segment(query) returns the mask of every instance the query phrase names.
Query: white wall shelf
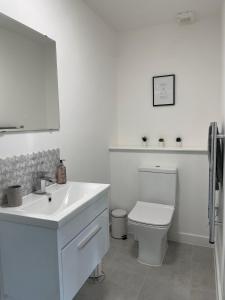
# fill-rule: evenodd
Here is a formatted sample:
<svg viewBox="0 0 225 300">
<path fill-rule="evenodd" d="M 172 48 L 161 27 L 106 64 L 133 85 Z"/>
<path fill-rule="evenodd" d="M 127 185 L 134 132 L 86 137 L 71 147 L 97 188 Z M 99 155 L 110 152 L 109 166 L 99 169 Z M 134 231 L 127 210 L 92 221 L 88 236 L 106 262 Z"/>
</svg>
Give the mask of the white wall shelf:
<svg viewBox="0 0 225 300">
<path fill-rule="evenodd" d="M 205 154 L 207 153 L 207 149 L 203 147 L 160 147 L 154 146 L 156 147 L 134 146 L 110 146 L 109 149 L 110 152 L 166 152 L 185 153 L 200 153 Z"/>
</svg>

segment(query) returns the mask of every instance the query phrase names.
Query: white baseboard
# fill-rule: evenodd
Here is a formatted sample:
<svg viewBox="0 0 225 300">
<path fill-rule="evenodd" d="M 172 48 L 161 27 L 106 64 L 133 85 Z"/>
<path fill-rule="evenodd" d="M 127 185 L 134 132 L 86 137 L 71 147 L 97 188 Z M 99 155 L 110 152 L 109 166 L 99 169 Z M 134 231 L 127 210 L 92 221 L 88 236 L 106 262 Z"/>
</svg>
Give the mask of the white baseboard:
<svg viewBox="0 0 225 300">
<path fill-rule="evenodd" d="M 180 232 L 178 233 L 174 233 L 170 232 L 168 235 L 168 239 L 172 241 L 176 241 L 177 242 L 189 244 L 199 246 L 207 247 L 211 247 L 208 240 L 208 236 L 206 236 L 194 234 Z"/>
<path fill-rule="evenodd" d="M 207 247 L 211 247 L 211 245 L 209 243 L 208 236 L 206 236 L 194 234 L 179 232 L 180 233 L 169 232 L 168 237 L 169 240 L 178 242 L 183 243 L 199 246 Z"/>
</svg>

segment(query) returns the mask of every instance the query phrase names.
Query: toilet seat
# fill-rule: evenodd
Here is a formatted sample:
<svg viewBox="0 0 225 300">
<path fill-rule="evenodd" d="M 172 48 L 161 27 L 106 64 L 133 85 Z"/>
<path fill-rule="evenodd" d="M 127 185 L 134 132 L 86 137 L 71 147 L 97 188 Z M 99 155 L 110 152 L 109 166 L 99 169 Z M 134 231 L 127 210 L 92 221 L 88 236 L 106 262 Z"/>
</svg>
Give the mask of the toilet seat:
<svg viewBox="0 0 225 300">
<path fill-rule="evenodd" d="M 165 205 L 163 204 L 151 203 L 140 201 L 138 201 L 135 206 L 131 211 L 128 216 L 129 221 L 139 224 L 141 224 L 152 227 L 163 228 L 168 227 L 170 224 L 173 216 L 174 210 L 174 206 Z"/>
</svg>

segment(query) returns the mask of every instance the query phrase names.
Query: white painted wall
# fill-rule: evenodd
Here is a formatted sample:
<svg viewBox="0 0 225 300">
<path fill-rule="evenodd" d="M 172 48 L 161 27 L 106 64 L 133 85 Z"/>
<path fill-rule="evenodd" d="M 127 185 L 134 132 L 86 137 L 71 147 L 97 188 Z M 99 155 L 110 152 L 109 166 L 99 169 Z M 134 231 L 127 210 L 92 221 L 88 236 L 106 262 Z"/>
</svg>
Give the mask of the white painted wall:
<svg viewBox="0 0 225 300">
<path fill-rule="evenodd" d="M 224 202 L 225 197 L 224 192 L 224 186 L 220 193 L 219 198 L 218 220 L 220 223 L 216 227 L 216 239 L 215 252 L 216 276 L 217 292 L 218 300 L 225 300 L 225 272 L 224 274 L 225 268 L 225 219 L 224 221 L 225 216 L 224 209 L 225 209 Z M 221 73 L 222 77 L 221 86 L 221 103 L 222 119 L 221 117 L 222 123 L 222 132 L 224 135 L 225 131 L 225 86 L 224 82 L 225 78 L 225 69 L 224 65 L 225 61 L 225 7 L 225 1 L 223 0 L 223 3 L 221 11 L 222 20 L 221 25 L 222 30 L 221 33 L 222 49 L 221 54 Z M 225 161 L 225 152 L 224 154 L 224 163 Z M 224 179 L 225 177 L 225 171 L 224 173 Z M 225 179 L 223 185 L 223 187 L 225 183 Z"/>
<path fill-rule="evenodd" d="M 208 244 L 208 228 L 207 209 L 208 201 L 207 197 L 208 193 L 208 176 L 207 153 L 187 153 L 153 152 L 149 153 L 137 152 L 111 152 L 110 156 L 111 168 L 111 195 L 112 199 L 110 208 L 121 207 L 130 211 L 139 199 L 138 172 L 138 167 L 145 164 L 148 165 L 175 166 L 178 170 L 177 192 L 176 203 L 176 209 L 172 227 L 170 231 L 170 239 L 182 242 L 207 246 Z"/>
<path fill-rule="evenodd" d="M 5 14 L 46 35 L 55 40 L 57 44 L 59 89 L 61 126 L 60 132 L 52 133 L 37 133 L 15 134 L 0 136 L 0 158 L 9 156 L 56 147 L 60 147 L 62 155 L 67 161 L 69 179 L 77 180 L 109 182 L 109 175 L 108 147 L 112 134 L 111 125 L 113 121 L 114 103 L 115 48 L 115 34 L 80 0 L 32 0 L 28 1 L 22 0 L 0 0 L 0 12 Z"/>
<path fill-rule="evenodd" d="M 211 120 L 220 120 L 220 21 L 220 17 L 216 16 L 198 21 L 192 25 L 180 26 L 175 23 L 158 25 L 134 31 L 130 31 L 120 34 L 118 56 L 117 96 L 118 140 L 118 145 L 135 145 L 140 144 L 141 135 L 149 135 L 152 145 L 157 144 L 158 137 L 164 137 L 167 141 L 167 145 L 173 146 L 175 138 L 179 135 L 183 137 L 185 146 L 192 146 L 201 147 L 206 145 L 208 124 Z M 152 76 L 156 75 L 171 74 L 176 74 L 176 105 L 172 107 L 152 108 Z"/>
</svg>

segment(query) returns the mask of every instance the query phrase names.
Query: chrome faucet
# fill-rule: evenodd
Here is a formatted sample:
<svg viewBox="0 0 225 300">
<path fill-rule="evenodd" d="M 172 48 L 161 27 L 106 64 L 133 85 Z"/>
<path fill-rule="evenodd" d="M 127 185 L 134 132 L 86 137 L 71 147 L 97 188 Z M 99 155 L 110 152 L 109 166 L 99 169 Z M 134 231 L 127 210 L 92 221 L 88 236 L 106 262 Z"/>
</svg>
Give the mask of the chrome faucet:
<svg viewBox="0 0 225 300">
<path fill-rule="evenodd" d="M 53 179 L 49 177 L 43 177 L 45 178 L 40 178 L 41 180 L 41 191 L 40 189 L 41 194 L 46 194 L 46 182 L 50 182 L 53 183 Z"/>
<path fill-rule="evenodd" d="M 37 179 L 39 180 L 39 185 L 35 192 L 33 193 L 40 194 L 47 194 L 46 189 L 46 183 L 49 182 L 54 183 L 55 181 L 54 179 L 46 175 L 48 173 L 46 172 L 41 172 L 37 175 Z M 38 189 L 39 188 L 41 189 Z"/>
</svg>

